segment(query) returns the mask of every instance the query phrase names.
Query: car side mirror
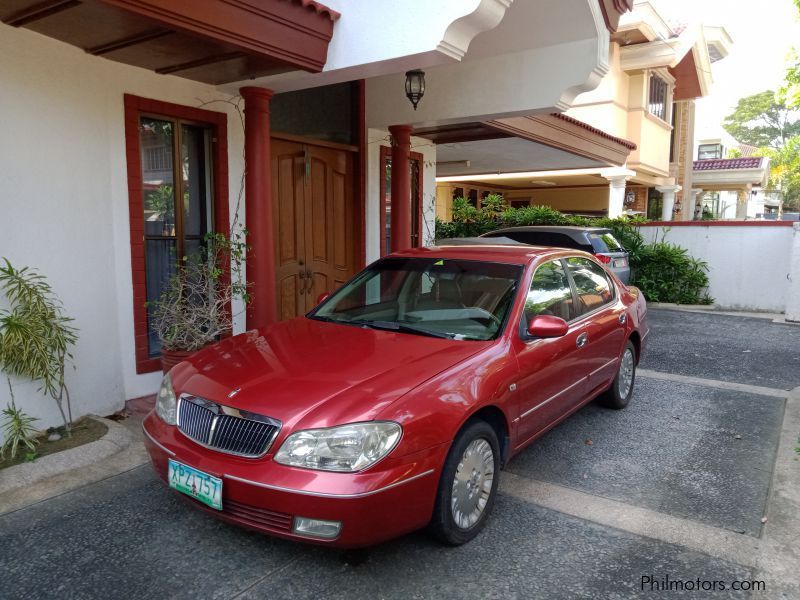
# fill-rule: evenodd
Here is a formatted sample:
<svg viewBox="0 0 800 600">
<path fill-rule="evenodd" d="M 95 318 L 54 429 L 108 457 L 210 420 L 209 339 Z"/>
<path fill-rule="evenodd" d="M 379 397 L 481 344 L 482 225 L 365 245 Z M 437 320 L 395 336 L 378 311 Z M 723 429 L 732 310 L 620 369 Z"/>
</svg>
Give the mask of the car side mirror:
<svg viewBox="0 0 800 600">
<path fill-rule="evenodd" d="M 568 333 L 569 327 L 566 321 L 559 317 L 551 315 L 538 315 L 532 318 L 527 328 L 527 332 L 530 336 L 538 338 L 551 338 L 562 337 Z"/>
<path fill-rule="evenodd" d="M 324 292 L 317 297 L 316 304 L 318 305 L 325 301 L 330 295 L 328 292 Z"/>
</svg>

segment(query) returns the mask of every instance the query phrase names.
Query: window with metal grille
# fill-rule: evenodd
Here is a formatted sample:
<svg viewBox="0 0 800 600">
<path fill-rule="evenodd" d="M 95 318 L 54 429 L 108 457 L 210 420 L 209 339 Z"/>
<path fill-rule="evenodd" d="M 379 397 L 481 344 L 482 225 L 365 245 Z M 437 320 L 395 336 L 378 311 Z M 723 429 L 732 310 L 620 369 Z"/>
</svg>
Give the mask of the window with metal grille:
<svg viewBox="0 0 800 600">
<path fill-rule="evenodd" d="M 721 144 L 700 144 L 698 150 L 698 160 L 717 159 L 721 159 L 723 156 L 723 149 Z"/>
<path fill-rule="evenodd" d="M 649 100 L 648 107 L 651 114 L 667 122 L 668 83 L 653 73 L 650 77 L 649 88 Z"/>
</svg>

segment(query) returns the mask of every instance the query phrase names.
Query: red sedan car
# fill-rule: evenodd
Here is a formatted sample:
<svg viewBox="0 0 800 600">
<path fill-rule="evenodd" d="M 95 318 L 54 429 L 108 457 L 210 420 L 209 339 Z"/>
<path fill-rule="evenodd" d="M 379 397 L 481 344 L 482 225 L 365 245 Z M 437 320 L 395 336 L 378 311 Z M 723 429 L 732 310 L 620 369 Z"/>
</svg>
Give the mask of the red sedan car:
<svg viewBox="0 0 800 600">
<path fill-rule="evenodd" d="M 589 254 L 561 249 L 515 246 L 453 246 L 410 250 L 377 261 L 340 288 L 307 315 L 227 339 L 194 355 L 165 376 L 154 411 L 144 421 L 147 447 L 157 474 L 197 505 L 222 519 L 278 536 L 345 547 L 367 546 L 427 526 L 442 541 L 456 545 L 472 539 L 485 524 L 495 500 L 500 469 L 519 451 L 596 396 L 610 408 L 625 408 L 633 394 L 635 372 L 647 335 L 645 300 L 637 289 L 623 285 Z"/>
</svg>

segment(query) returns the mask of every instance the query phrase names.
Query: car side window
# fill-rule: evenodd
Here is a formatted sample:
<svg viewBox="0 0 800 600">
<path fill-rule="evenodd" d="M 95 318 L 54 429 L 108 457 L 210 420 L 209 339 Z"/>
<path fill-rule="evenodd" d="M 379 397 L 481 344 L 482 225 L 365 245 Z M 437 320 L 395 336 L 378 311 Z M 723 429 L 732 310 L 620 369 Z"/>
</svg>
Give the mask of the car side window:
<svg viewBox="0 0 800 600">
<path fill-rule="evenodd" d="M 574 317 L 573 310 L 573 298 L 567 274 L 560 260 L 555 260 L 540 265 L 536 270 L 526 297 L 524 315 L 528 322 L 537 315 L 553 315 L 568 321 Z"/>
<path fill-rule="evenodd" d="M 588 259 L 576 257 L 566 259 L 567 264 L 578 294 L 578 315 L 585 314 L 613 301 L 614 297 L 614 289 L 606 273 L 600 266 Z"/>
</svg>

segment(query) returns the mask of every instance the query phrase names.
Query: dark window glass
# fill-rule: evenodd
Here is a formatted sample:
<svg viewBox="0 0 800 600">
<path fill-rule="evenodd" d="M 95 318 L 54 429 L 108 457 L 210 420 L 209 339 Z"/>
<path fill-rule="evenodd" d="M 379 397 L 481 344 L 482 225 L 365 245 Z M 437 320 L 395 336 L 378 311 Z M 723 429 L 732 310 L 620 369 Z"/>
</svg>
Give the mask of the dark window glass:
<svg viewBox="0 0 800 600">
<path fill-rule="evenodd" d="M 667 117 L 668 83 L 654 74 L 650 76 L 649 95 L 649 101 L 648 105 L 650 114 L 666 121 Z"/>
<path fill-rule="evenodd" d="M 612 301 L 614 297 L 613 288 L 604 270 L 592 261 L 582 258 L 575 257 L 567 259 L 567 264 L 578 294 L 578 315 L 584 314 L 592 311 Z"/>
<path fill-rule="evenodd" d="M 652 187 L 648 194 L 647 213 L 647 217 L 649 220 L 658 221 L 662 219 L 662 211 L 663 201 L 662 194 Z"/>
<path fill-rule="evenodd" d="M 139 130 L 141 151 L 145 232 L 145 283 L 148 306 L 148 322 L 152 303 L 159 299 L 165 287 L 182 261 L 200 251 L 204 235 L 210 231 L 212 205 L 210 157 L 210 129 L 173 120 L 141 117 Z M 160 352 L 160 343 L 156 335 L 148 330 L 148 355 L 155 358 Z"/>
<path fill-rule="evenodd" d="M 551 232 L 511 232 L 498 234 L 522 243 L 539 246 L 578 249 L 585 250 L 590 248 L 590 246 L 582 244 L 574 240 L 569 235 Z"/>
<path fill-rule="evenodd" d="M 346 144 L 357 145 L 359 140 L 358 105 L 358 83 L 348 82 L 277 94 L 270 100 L 270 116 L 272 131 L 286 133 Z"/>
<path fill-rule="evenodd" d="M 525 317 L 528 322 L 536 315 L 553 315 L 568 321 L 574 317 L 573 308 L 573 298 L 567 275 L 561 262 L 557 260 L 546 263 L 538 267 L 535 273 L 525 301 Z"/>
</svg>

